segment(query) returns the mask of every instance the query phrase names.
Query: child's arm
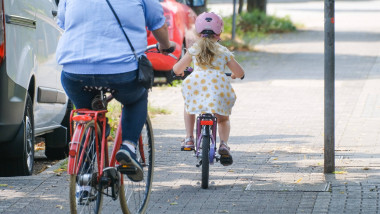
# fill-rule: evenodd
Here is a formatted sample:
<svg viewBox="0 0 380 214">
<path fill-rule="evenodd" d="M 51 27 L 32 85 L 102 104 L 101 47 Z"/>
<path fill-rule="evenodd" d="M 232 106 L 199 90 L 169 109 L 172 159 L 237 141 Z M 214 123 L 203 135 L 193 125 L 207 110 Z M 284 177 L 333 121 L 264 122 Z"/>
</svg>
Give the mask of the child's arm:
<svg viewBox="0 0 380 214">
<path fill-rule="evenodd" d="M 231 71 L 232 72 L 231 77 L 233 79 L 238 78 L 242 78 L 244 76 L 245 72 L 244 70 L 238 62 L 233 58 L 231 60 L 227 62 L 227 65 L 228 67 Z"/>
<path fill-rule="evenodd" d="M 185 69 L 189 66 L 192 60 L 191 55 L 187 52 L 173 67 L 173 69 L 174 73 L 178 76 L 183 76 L 184 74 Z"/>
</svg>

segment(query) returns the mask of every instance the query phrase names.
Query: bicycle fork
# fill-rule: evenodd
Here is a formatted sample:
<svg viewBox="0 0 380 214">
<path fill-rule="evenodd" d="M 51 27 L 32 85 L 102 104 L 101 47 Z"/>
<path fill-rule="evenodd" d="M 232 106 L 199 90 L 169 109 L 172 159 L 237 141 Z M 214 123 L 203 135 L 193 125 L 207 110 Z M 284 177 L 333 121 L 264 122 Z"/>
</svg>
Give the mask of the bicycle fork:
<svg viewBox="0 0 380 214">
<path fill-rule="evenodd" d="M 214 159 L 215 159 L 217 163 L 220 159 L 216 154 L 216 142 L 217 122 L 217 118 L 209 114 L 203 114 L 197 117 L 197 125 L 196 129 L 198 138 L 197 136 L 196 151 L 196 156 L 199 160 L 200 159 L 198 164 L 196 164 L 196 167 L 200 167 L 202 164 L 202 155 L 200 151 L 202 147 L 201 145 L 203 137 L 209 137 L 210 141 L 210 145 L 209 158 L 210 164 L 214 164 Z"/>
</svg>

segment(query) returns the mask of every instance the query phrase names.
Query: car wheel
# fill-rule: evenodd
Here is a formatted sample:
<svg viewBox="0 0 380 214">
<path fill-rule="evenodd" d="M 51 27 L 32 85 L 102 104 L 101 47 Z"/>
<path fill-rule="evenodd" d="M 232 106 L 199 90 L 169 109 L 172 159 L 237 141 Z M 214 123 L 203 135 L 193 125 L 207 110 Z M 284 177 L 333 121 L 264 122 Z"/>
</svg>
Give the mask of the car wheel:
<svg viewBox="0 0 380 214">
<path fill-rule="evenodd" d="M 66 112 L 63 120 L 61 123 L 62 128 L 60 128 L 55 130 L 51 133 L 45 135 L 45 155 L 48 159 L 53 160 L 60 160 L 66 158 L 69 150 L 70 134 L 69 127 L 70 129 L 70 115 L 72 108 L 73 110 L 73 105 L 69 99 L 67 106 Z M 64 145 L 62 146 L 58 146 L 58 147 L 55 145 Z"/>
<path fill-rule="evenodd" d="M 23 121 L 19 133 L 16 137 L 14 141 L 10 143 L 17 145 L 18 146 L 12 146 L 13 150 L 18 150 L 16 151 L 9 151 L 12 153 L 22 154 L 17 158 L 12 158 L 1 160 L 0 169 L 0 176 L 24 176 L 31 175 L 33 171 L 34 161 L 34 144 L 35 140 L 34 133 L 34 127 L 33 104 L 31 98 L 29 94 L 27 94 Z M 19 150 L 22 149 L 22 151 Z"/>
<path fill-rule="evenodd" d="M 33 108 L 33 104 L 31 98 L 28 93 L 27 97 L 27 101 L 24 118 L 25 128 L 25 133 L 24 148 L 22 162 L 21 164 L 23 165 L 22 169 L 20 170 L 22 175 L 31 175 L 33 170 L 34 160 L 34 145 L 35 141 L 34 130 L 34 121 Z"/>
</svg>

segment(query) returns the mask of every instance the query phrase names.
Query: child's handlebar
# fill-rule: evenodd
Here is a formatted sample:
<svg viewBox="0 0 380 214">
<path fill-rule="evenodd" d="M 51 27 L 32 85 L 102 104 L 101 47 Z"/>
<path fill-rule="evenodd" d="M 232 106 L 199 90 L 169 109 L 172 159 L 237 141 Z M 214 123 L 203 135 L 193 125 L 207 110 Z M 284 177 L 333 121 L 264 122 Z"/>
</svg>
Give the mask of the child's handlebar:
<svg viewBox="0 0 380 214">
<path fill-rule="evenodd" d="M 175 71 L 171 70 L 171 74 L 173 78 L 173 79 L 182 80 L 184 79 L 193 72 L 193 68 L 191 67 L 187 67 L 184 72 L 184 76 L 178 76 L 173 72 Z M 230 76 L 233 74 L 231 73 L 225 73 L 226 76 Z M 243 80 L 245 76 L 244 74 L 240 79 Z"/>
</svg>

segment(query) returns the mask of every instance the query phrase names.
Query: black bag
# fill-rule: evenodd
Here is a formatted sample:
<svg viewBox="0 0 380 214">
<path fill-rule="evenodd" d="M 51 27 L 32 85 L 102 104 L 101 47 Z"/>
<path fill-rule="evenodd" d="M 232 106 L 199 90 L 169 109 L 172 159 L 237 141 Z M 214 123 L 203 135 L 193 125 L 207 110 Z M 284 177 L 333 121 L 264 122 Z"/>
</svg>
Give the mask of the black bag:
<svg viewBox="0 0 380 214">
<path fill-rule="evenodd" d="M 137 78 L 138 82 L 142 84 L 146 89 L 148 89 L 152 88 L 154 79 L 154 74 L 153 67 L 151 63 L 148 58 L 144 55 L 139 56 L 138 58 L 137 55 L 133 46 L 125 32 L 117 15 L 109 1 L 110 0 L 106 0 L 118 23 L 123 33 L 135 56 L 135 57 L 138 61 L 138 71 Z"/>
<path fill-rule="evenodd" d="M 137 76 L 138 82 L 142 84 L 146 89 L 150 89 L 152 87 L 154 80 L 154 73 L 152 65 L 148 58 L 144 55 L 141 55 L 138 59 L 138 72 Z"/>
</svg>

